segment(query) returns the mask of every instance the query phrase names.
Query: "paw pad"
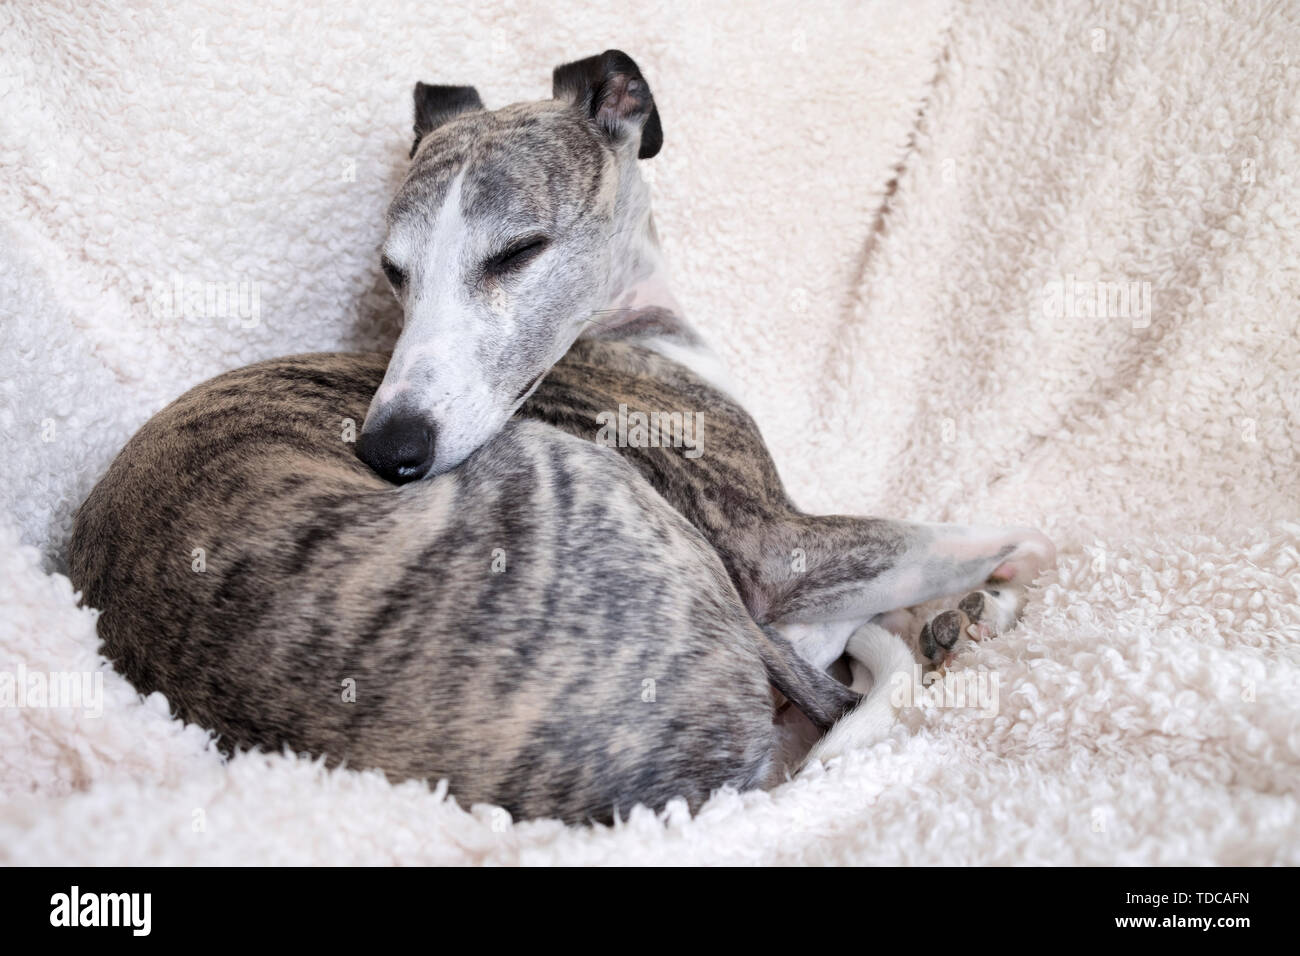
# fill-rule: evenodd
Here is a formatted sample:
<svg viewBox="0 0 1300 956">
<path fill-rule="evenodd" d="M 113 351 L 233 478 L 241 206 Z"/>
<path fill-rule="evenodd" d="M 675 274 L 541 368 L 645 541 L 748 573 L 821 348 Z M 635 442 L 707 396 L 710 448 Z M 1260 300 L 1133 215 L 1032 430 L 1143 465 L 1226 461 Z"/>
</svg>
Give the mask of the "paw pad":
<svg viewBox="0 0 1300 956">
<path fill-rule="evenodd" d="M 947 659 L 970 624 L 968 617 L 960 610 L 950 610 L 939 613 L 922 627 L 919 643 L 922 654 L 930 661 L 936 663 Z"/>
<path fill-rule="evenodd" d="M 943 666 L 954 657 L 963 638 L 978 642 L 998 635 L 1013 627 L 1024 605 L 1024 588 L 997 583 L 988 585 L 963 597 L 954 609 L 939 612 L 922 627 L 917 642 L 921 656 L 932 666 Z"/>
<path fill-rule="evenodd" d="M 973 621 L 979 621 L 984 613 L 985 600 L 983 591 L 977 591 L 969 594 L 960 601 L 957 609 L 962 612 Z"/>
</svg>

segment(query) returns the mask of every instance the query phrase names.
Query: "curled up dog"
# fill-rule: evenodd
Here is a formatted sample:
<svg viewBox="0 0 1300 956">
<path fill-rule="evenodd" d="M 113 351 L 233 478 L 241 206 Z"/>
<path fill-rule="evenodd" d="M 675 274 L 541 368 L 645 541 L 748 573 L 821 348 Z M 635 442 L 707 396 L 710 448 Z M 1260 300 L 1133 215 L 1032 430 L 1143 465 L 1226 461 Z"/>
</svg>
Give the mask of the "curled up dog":
<svg viewBox="0 0 1300 956">
<path fill-rule="evenodd" d="M 695 808 L 716 788 L 771 786 L 788 772 L 774 720 L 774 688 L 824 734 L 811 755 L 825 759 L 873 740 L 893 719 L 884 677 L 913 665 L 913 654 L 889 626 L 901 610 L 944 596 L 972 595 L 919 628 L 919 651 L 940 663 L 961 639 L 1016 611 L 1024 587 L 1055 558 L 1050 541 L 1030 529 L 980 528 L 801 513 L 788 499 L 758 430 L 670 291 L 639 164 L 658 153 L 664 134 L 648 83 L 629 56 L 613 51 L 555 69 L 552 99 L 486 110 L 473 88 L 417 85 L 411 168 L 391 204 L 381 263 L 406 318 L 392 355 L 299 355 L 229 372 L 185 394 L 132 438 L 79 511 L 68 561 L 74 583 L 97 609 L 107 654 L 141 692 L 163 691 L 180 716 L 216 731 L 225 747 L 289 748 L 403 778 L 446 779 L 460 801 L 498 803 L 517 816 L 597 820 L 682 795 Z M 670 440 L 629 440 L 637 414 L 667 424 Z M 846 654 L 863 697 L 825 672 Z M 671 440 L 673 424 L 691 422 L 690 443 Z M 354 447 L 347 439 L 347 422 L 364 422 Z M 615 441 L 600 440 L 613 415 Z"/>
</svg>

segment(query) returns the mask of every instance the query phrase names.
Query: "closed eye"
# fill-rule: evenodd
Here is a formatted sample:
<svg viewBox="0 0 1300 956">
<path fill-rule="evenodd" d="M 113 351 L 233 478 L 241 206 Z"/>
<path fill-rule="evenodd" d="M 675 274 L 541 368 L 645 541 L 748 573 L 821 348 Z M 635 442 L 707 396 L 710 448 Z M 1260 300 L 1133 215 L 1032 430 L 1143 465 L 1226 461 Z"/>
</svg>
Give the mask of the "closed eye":
<svg viewBox="0 0 1300 956">
<path fill-rule="evenodd" d="M 485 272 L 490 275 L 503 275 L 517 271 L 525 266 L 549 245 L 549 239 L 542 235 L 533 235 L 517 239 L 502 251 L 488 259 L 484 265 Z"/>
<path fill-rule="evenodd" d="M 401 269 L 386 256 L 382 256 L 381 263 L 384 272 L 394 290 L 399 290 L 404 286 L 406 279 L 406 273 Z"/>
</svg>

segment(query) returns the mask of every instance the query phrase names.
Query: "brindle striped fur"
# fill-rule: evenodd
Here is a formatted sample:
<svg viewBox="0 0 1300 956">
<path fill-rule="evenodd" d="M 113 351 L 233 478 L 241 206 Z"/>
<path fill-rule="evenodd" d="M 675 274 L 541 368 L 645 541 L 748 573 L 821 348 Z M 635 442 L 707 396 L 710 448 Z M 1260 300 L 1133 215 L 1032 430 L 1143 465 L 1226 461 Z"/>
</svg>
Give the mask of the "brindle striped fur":
<svg viewBox="0 0 1300 956">
<path fill-rule="evenodd" d="M 454 472 L 398 488 L 374 476 L 343 439 L 344 419 L 360 421 L 383 373 L 386 355 L 306 355 L 266 362 L 220 376 L 186 394 L 141 428 L 79 511 L 70 550 L 71 577 L 99 617 L 107 654 L 141 692 L 163 691 L 181 717 L 217 731 L 226 747 L 290 748 L 404 778 L 447 779 L 459 800 L 499 802 L 514 815 L 604 819 L 639 802 L 657 807 L 678 794 L 695 806 L 717 787 L 762 785 L 775 772 L 771 694 L 765 669 L 824 726 L 855 699 L 753 623 L 709 542 L 617 454 L 541 424 L 517 419 Z M 691 404 L 690 382 L 676 398 L 650 379 L 633 376 L 616 386 L 608 369 L 654 359 L 623 343 L 585 343 L 553 370 L 527 410 L 589 439 L 596 428 L 585 412 L 612 397 Z M 204 549 L 207 569 L 194 571 L 192 552 Z M 494 548 L 504 552 L 505 571 L 493 572 Z M 343 700 L 348 680 L 355 681 L 355 703 Z M 681 451 L 661 448 L 662 456 L 661 469 Z"/>
<path fill-rule="evenodd" d="M 1036 532 L 804 515 L 791 505 L 753 420 L 710 381 L 709 357 L 666 291 L 646 186 L 635 162 L 656 152 L 663 135 L 644 77 L 625 53 L 610 52 L 556 68 L 554 100 L 487 112 L 471 87 L 417 87 L 414 163 L 391 208 L 383 261 L 407 320 L 392 355 L 312 355 L 276 360 L 229 373 L 192 390 L 143 426 L 79 510 L 68 559 L 73 582 L 97 609 L 107 653 L 141 692 L 163 691 L 181 717 L 217 731 L 224 747 L 291 748 L 404 778 L 447 779 L 459 800 L 499 802 L 516 815 L 605 820 L 639 802 L 657 807 L 678 794 L 695 807 L 718 786 L 755 787 L 779 775 L 771 685 L 824 730 L 858 698 L 819 669 L 855 646 L 850 637 L 879 614 L 978 587 L 1012 555 L 1022 578 L 1055 552 Z M 597 416 L 623 406 L 636 411 L 705 416 L 703 456 L 668 447 L 599 448 Z M 358 459 L 344 429 L 350 420 L 374 469 L 410 484 L 391 486 Z M 522 237 L 536 267 L 498 268 Z M 821 756 L 858 741 L 846 720 Z"/>
<path fill-rule="evenodd" d="M 619 449 L 664 498 L 699 530 L 717 551 L 753 616 L 762 624 L 798 619 L 805 607 L 822 608 L 837 588 L 855 589 L 898 561 L 915 537 L 906 524 L 892 520 L 802 514 L 790 500 L 755 422 L 739 404 L 698 378 L 689 369 L 639 344 L 620 324 L 596 338 L 580 339 L 558 366 L 524 407 L 525 412 L 581 437 L 591 438 L 596 414 L 619 407 L 666 412 L 704 412 L 708 430 L 705 453 L 696 459 L 686 459 L 678 448 L 630 448 Z M 627 323 L 637 334 L 694 336 L 693 330 L 664 316 L 661 310 L 649 310 L 653 328 L 643 333 L 640 318 Z M 805 567 L 797 573 L 791 570 L 791 557 L 798 548 L 806 557 Z"/>
</svg>

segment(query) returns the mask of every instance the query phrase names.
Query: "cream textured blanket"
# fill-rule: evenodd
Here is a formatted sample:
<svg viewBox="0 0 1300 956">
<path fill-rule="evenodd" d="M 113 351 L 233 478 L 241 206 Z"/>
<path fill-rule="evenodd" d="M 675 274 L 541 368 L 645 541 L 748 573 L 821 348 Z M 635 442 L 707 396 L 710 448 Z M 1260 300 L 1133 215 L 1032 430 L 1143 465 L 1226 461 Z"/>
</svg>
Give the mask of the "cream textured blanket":
<svg viewBox="0 0 1300 956">
<path fill-rule="evenodd" d="M 57 1 L 0 8 L 0 655 L 0 862 L 1002 863 L 1300 863 L 1300 338 L 1300 106 L 1300 15 L 1289 2 L 945 2 L 598 7 L 586 2 L 332 5 L 273 0 L 108 5 Z M 376 262 L 387 198 L 402 175 L 413 81 L 475 83 L 489 106 L 547 95 L 551 66 L 613 46 L 631 52 L 652 82 L 664 121 L 666 148 L 650 163 L 658 222 L 682 301 L 739 380 L 794 494 L 808 509 L 1043 527 L 1062 548 L 1060 567 L 1041 581 L 1021 626 L 957 663 L 997 690 L 996 707 L 910 706 L 889 739 L 768 793 L 719 794 L 693 820 L 680 808 L 596 830 L 539 822 L 504 825 L 486 808 L 462 808 L 437 784 L 401 784 L 280 754 L 221 760 L 200 730 L 170 719 L 165 699 L 142 699 L 98 657 L 94 623 L 59 572 L 72 511 L 132 432 L 180 391 L 219 371 L 281 353 L 378 345 L 392 338 L 394 314 Z M 43 706 L 26 688 L 55 672 L 84 674 L 102 709 Z"/>
</svg>

